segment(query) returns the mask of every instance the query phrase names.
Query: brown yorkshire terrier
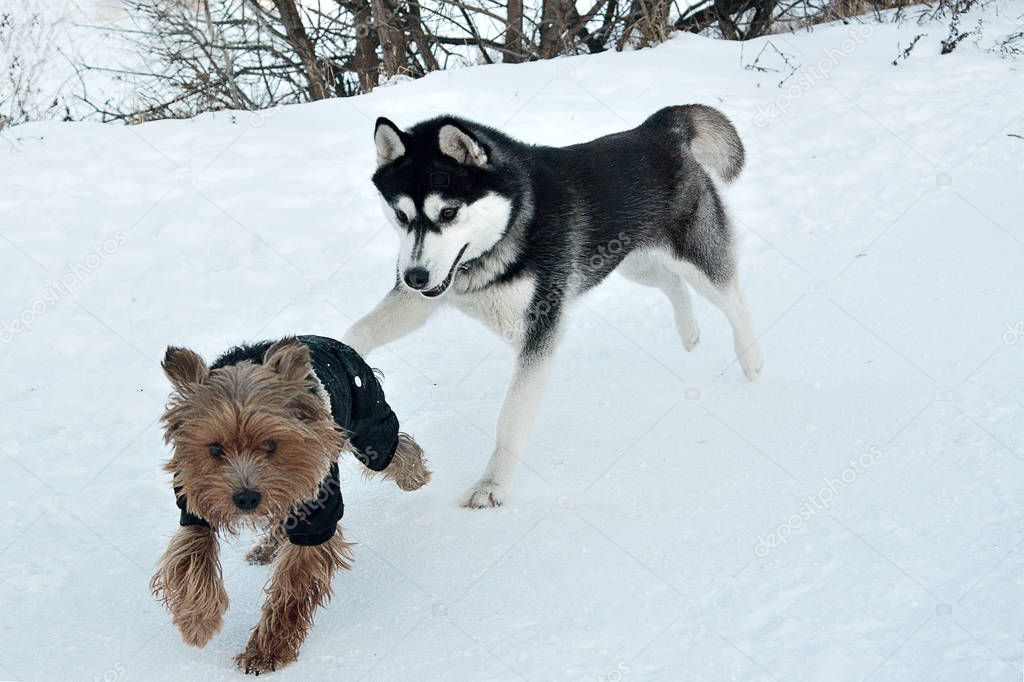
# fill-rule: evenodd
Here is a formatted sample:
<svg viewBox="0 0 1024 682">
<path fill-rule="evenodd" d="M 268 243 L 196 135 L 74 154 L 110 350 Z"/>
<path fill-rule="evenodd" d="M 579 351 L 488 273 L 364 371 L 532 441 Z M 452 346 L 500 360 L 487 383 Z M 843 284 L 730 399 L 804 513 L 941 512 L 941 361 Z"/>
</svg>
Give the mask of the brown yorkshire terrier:
<svg viewBox="0 0 1024 682">
<path fill-rule="evenodd" d="M 269 672 L 296 659 L 317 607 L 330 599 L 332 576 L 337 568 L 349 569 L 353 557 L 337 523 L 343 514 L 337 459 L 340 453 L 350 451 L 373 473 L 378 472 L 404 490 L 416 490 L 431 479 L 420 448 L 399 426 L 373 371 L 350 347 L 325 337 L 307 336 L 236 347 L 209 365 L 191 349 L 168 347 L 162 366 L 174 388 L 162 420 L 173 455 L 164 468 L 172 473 L 181 525 L 164 554 L 150 587 L 163 602 L 186 643 L 202 648 L 220 629 L 228 605 L 218 554 L 218 533 L 236 534 L 242 527 L 256 527 L 266 532 L 246 557 L 254 564 L 275 564 L 261 618 L 236 664 L 247 673 Z"/>
</svg>

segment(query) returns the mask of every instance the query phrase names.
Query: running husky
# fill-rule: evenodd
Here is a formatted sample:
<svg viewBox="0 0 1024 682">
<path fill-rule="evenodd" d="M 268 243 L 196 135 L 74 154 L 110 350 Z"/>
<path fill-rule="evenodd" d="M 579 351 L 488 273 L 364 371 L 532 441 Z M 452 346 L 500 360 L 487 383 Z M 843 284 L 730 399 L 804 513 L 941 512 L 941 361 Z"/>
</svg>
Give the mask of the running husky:
<svg viewBox="0 0 1024 682">
<path fill-rule="evenodd" d="M 382 198 L 384 211 L 400 235 L 396 285 L 382 301 L 348 331 L 343 341 L 363 354 L 419 328 L 444 300 L 484 322 L 519 349 L 516 373 L 500 413 L 494 452 L 481 479 L 466 493 L 462 506 L 474 508 L 502 505 L 543 392 L 568 303 L 602 281 L 614 269 L 633 281 L 662 290 L 673 306 L 676 326 L 685 349 L 692 350 L 699 341 L 699 327 L 693 317 L 687 283 L 722 310 L 733 327 L 735 352 L 748 379 L 754 380 L 762 369 L 763 359 L 738 281 L 733 231 L 713 178 L 731 182 L 743 167 L 744 149 L 735 129 L 721 112 L 701 104 L 663 108 L 635 129 L 558 149 L 521 143 L 492 128 L 448 115 L 425 121 L 404 132 L 385 117 L 377 120 L 375 130 L 378 167 L 372 179 Z"/>
</svg>

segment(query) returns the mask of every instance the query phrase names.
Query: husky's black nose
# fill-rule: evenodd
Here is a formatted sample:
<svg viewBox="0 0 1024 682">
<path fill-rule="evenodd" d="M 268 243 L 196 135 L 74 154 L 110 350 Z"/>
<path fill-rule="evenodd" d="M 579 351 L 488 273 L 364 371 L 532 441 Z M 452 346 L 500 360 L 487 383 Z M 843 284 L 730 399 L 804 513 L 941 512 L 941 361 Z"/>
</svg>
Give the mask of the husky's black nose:
<svg viewBox="0 0 1024 682">
<path fill-rule="evenodd" d="M 235 505 L 242 511 L 252 511 L 258 506 L 261 500 L 261 494 L 257 491 L 249 489 L 242 489 L 234 493 L 232 498 Z"/>
<path fill-rule="evenodd" d="M 405 272 L 404 279 L 406 284 L 411 288 L 417 290 L 421 290 L 425 288 L 429 280 L 429 273 L 425 268 L 418 266 L 409 269 Z"/>
</svg>

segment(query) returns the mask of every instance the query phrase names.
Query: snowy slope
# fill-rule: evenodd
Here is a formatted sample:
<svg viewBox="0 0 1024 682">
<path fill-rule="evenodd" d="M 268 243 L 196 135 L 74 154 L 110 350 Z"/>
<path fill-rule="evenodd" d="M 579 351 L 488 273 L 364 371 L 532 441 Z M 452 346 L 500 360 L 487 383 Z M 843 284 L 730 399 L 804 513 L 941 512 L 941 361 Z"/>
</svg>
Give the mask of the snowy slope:
<svg viewBox="0 0 1024 682">
<path fill-rule="evenodd" d="M 32 124 L 9 131 L 0 144 L 0 266 L 5 274 L 0 332 L 0 501 L 0 678 L 43 680 L 237 679 L 231 662 L 258 616 L 266 570 L 243 563 L 249 537 L 230 543 L 222 552 L 231 604 L 222 633 L 203 651 L 185 647 L 146 585 L 176 521 L 157 422 L 168 388 L 157 364 L 167 343 L 187 344 L 211 356 L 234 342 L 301 332 L 339 335 L 387 290 L 397 244 L 372 191 L 372 121 L 381 113 L 404 125 L 451 110 L 535 142 L 566 144 L 635 125 L 660 106 L 696 101 L 718 106 L 735 121 L 749 149 L 749 167 L 727 194 L 743 238 L 743 279 L 768 360 L 760 381 L 748 385 L 734 363 L 726 320 L 702 300 L 696 305 L 704 336 L 694 353 L 683 352 L 661 295 L 614 276 L 575 308 L 556 372 L 508 507 L 470 513 L 455 502 L 484 466 L 513 357 L 497 338 L 455 311 L 445 312 L 419 333 L 371 356 L 405 427 L 424 443 L 436 474 L 431 486 L 412 494 L 354 476 L 346 484 L 347 538 L 358 542 L 355 569 L 337 578 L 334 603 L 320 613 L 299 661 L 274 679 L 421 680 L 1020 680 L 1024 581 L 1024 223 L 1024 81 L 1020 63 L 988 51 L 1024 14 L 1020 1 L 989 6 L 981 38 L 939 57 L 944 25 L 836 25 L 741 45 L 684 35 L 652 50 L 440 73 L 365 96 L 255 114 L 228 114 L 128 128 L 93 124 Z M 898 68 L 890 63 L 918 32 L 928 34 Z M 802 71 L 791 75 L 773 47 L 748 69 L 768 41 Z"/>
</svg>

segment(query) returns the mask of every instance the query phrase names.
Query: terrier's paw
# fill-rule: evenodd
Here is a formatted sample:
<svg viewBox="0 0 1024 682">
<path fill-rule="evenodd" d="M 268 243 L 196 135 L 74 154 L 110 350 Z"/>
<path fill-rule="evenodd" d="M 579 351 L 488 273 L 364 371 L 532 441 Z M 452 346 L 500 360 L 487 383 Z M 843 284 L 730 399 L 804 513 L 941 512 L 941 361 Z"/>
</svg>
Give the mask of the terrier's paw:
<svg viewBox="0 0 1024 682">
<path fill-rule="evenodd" d="M 399 488 L 405 491 L 414 491 L 426 485 L 431 479 L 432 473 L 427 467 L 422 449 L 412 437 L 404 433 L 400 433 L 398 443 L 391 464 L 382 472 L 385 478 L 393 480 Z"/>
<path fill-rule="evenodd" d="M 228 598 L 222 582 L 216 537 L 209 527 L 186 526 L 179 529 L 166 550 L 150 583 L 152 594 L 159 599 L 170 612 L 174 626 L 178 629 L 184 642 L 202 649 L 221 628 L 223 615 L 228 607 Z"/>
<path fill-rule="evenodd" d="M 757 345 L 753 345 L 743 350 L 737 350 L 738 358 L 746 377 L 749 381 L 753 381 L 759 377 L 764 365 L 764 359 L 762 354 Z"/>
<path fill-rule="evenodd" d="M 184 642 L 188 645 L 203 649 L 210 639 L 220 631 L 223 621 L 221 613 L 204 613 L 192 612 L 180 617 L 173 618 L 173 622 L 178 629 Z"/>
<path fill-rule="evenodd" d="M 295 659 L 277 652 L 261 650 L 250 643 L 244 652 L 235 657 L 235 662 L 238 668 L 246 674 L 260 675 L 262 673 L 273 672 Z"/>
<path fill-rule="evenodd" d="M 252 547 L 246 555 L 246 561 L 252 565 L 267 565 L 272 563 L 279 545 L 275 542 L 271 543 L 266 540 L 262 540 Z"/>
<path fill-rule="evenodd" d="M 506 493 L 503 486 L 491 480 L 481 480 L 467 491 L 461 503 L 462 507 L 473 509 L 496 507 L 501 506 L 504 502 L 506 497 Z"/>
<path fill-rule="evenodd" d="M 397 486 L 404 491 L 414 491 L 424 486 L 431 480 L 432 472 L 425 467 L 421 466 L 415 470 L 402 473 L 396 476 L 394 480 Z"/>
</svg>

